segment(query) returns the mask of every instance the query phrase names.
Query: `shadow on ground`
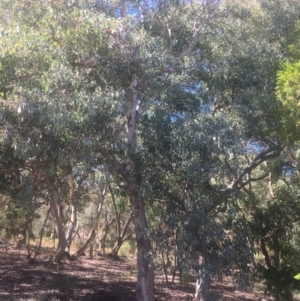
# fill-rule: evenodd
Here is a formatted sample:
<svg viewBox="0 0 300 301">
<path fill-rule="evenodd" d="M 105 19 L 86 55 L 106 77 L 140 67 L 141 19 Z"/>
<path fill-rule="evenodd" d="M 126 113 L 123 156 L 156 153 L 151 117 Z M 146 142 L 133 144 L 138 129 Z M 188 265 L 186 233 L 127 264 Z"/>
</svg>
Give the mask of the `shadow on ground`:
<svg viewBox="0 0 300 301">
<path fill-rule="evenodd" d="M 116 261 L 107 257 L 94 259 L 82 258 L 77 261 L 71 262 L 67 261 L 57 265 L 49 262 L 48 258 L 51 250 L 44 249 L 36 264 L 29 264 L 26 258 L 26 251 L 21 251 L 9 250 L 7 254 L 0 246 L 0 300 L 23 301 L 135 301 L 135 295 L 134 291 L 136 275 L 136 262 L 132 259 L 122 260 Z M 193 300 L 194 284 L 174 284 L 161 287 L 156 292 L 156 301 L 189 301 Z M 261 296 L 251 293 L 236 291 L 232 292 L 227 290 L 226 286 L 219 287 L 212 290 L 211 295 L 211 301 L 252 301 L 261 300 Z"/>
</svg>

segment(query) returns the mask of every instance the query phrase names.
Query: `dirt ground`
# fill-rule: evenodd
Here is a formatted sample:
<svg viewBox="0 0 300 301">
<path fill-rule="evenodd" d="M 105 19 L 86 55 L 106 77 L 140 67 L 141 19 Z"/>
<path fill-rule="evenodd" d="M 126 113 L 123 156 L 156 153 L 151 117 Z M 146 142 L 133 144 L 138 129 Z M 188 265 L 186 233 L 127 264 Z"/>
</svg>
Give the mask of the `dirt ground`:
<svg viewBox="0 0 300 301">
<path fill-rule="evenodd" d="M 26 258 L 26 250 L 14 250 L 10 248 L 6 251 L 4 245 L 0 245 L 0 300 L 26 301 L 135 301 L 135 295 L 134 291 L 137 268 L 134 259 L 125 259 L 115 260 L 105 257 L 90 259 L 86 257 L 82 257 L 77 261 L 70 262 L 66 260 L 60 264 L 49 263 L 49 259 L 54 250 L 43 249 L 42 255 L 38 256 L 36 264 L 29 264 Z M 162 276 L 158 276 L 156 280 L 156 301 L 193 301 L 195 288 L 193 283 L 187 283 L 183 285 L 177 284 L 171 284 L 167 285 L 161 281 Z M 234 286 L 230 285 L 212 284 L 211 291 L 212 300 L 235 301 L 253 301 L 264 300 L 264 294 L 256 292 L 246 292 L 235 290 Z"/>
</svg>

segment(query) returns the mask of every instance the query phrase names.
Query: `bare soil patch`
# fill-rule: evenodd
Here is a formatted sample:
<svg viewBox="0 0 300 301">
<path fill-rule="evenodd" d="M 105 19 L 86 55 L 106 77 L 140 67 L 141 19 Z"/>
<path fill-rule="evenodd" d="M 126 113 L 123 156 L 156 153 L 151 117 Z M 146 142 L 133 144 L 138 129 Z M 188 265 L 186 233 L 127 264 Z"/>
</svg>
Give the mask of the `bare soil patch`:
<svg viewBox="0 0 300 301">
<path fill-rule="evenodd" d="M 27 259 L 25 250 L 18 251 L 10 249 L 6 253 L 3 245 L 0 245 L 0 300 L 26 301 L 135 301 L 135 296 L 136 262 L 132 259 L 126 259 L 116 260 L 106 257 L 102 257 L 91 259 L 83 257 L 76 261 L 71 262 L 67 260 L 59 264 L 54 264 L 49 261 L 49 257 L 53 254 L 53 250 L 44 248 L 41 256 L 37 257 L 37 264 L 29 264 Z M 156 301 L 191 301 L 194 297 L 194 283 L 188 283 L 183 285 L 177 284 L 171 284 L 167 286 L 158 280 L 156 291 Z M 236 301 L 248 301 L 263 300 L 264 297 L 262 293 L 247 292 L 235 290 L 233 286 L 227 285 L 213 284 L 211 288 L 211 294 L 212 300 Z"/>
</svg>

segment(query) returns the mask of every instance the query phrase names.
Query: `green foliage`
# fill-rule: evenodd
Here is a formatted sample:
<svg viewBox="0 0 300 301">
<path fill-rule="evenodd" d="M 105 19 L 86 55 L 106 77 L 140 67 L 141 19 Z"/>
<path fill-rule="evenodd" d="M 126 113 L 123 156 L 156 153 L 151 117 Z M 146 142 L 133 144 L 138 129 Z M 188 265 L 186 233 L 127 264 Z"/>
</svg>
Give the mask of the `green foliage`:
<svg viewBox="0 0 300 301">
<path fill-rule="evenodd" d="M 299 85 L 300 73 L 299 52 L 300 22 L 298 20 L 296 26 L 290 36 L 291 43 L 288 47 L 289 60 L 282 63 L 277 74 L 277 82 L 276 91 L 278 99 L 282 102 L 282 106 L 279 111 L 281 120 L 283 125 L 282 137 L 288 144 L 292 145 L 299 142 L 299 116 L 300 118 L 299 108 L 300 104 L 299 99 Z"/>
<path fill-rule="evenodd" d="M 300 20 L 297 20 L 297 22 L 294 30 L 291 35 L 291 43 L 293 44 L 288 45 L 288 52 L 290 57 L 296 62 L 300 59 Z"/>
<path fill-rule="evenodd" d="M 250 226 L 257 245 L 264 256 L 264 263 L 258 265 L 258 273 L 265 282 L 267 292 L 275 296 L 276 300 L 292 300 L 292 291 L 300 289 L 300 287 L 293 277 L 299 269 L 300 249 L 297 221 L 300 213 L 299 210 L 298 190 L 297 186 L 291 187 L 281 186 L 275 191 L 276 199 L 270 199 L 264 202 L 260 201 L 256 207 L 252 207 Z"/>
<path fill-rule="evenodd" d="M 300 123 L 300 94 L 299 90 L 300 72 L 300 62 L 293 63 L 287 62 L 282 65 L 280 71 L 278 71 L 277 84 L 277 97 L 281 100 L 282 104 L 281 115 L 284 131 L 286 141 L 290 144 L 299 141 L 300 137 L 300 133 L 299 129 Z"/>
<path fill-rule="evenodd" d="M 33 203 L 38 198 L 64 205 L 62 222 L 66 223 L 71 197 L 77 201 L 80 225 L 92 226 L 95 216 L 97 194 L 107 182 L 112 183 L 116 196 L 116 209 L 127 217 L 131 212 L 129 183 L 115 171 L 116 162 L 125 167 L 130 146 L 136 148 L 131 158 L 135 167 L 126 174 L 132 182 L 145 205 L 151 229 L 143 235 L 152 237 L 171 265 L 171 257 L 176 255 L 184 268 L 192 267 L 199 250 L 204 254 L 211 275 L 229 274 L 233 270 L 249 274 L 255 245 L 263 238 L 273 253 L 280 249 L 282 268 L 275 264 L 276 278 L 270 279 L 270 268 L 264 275 L 270 283 L 270 291 L 274 292 L 275 285 L 293 272 L 288 266 L 289 261 L 296 262 L 298 253 L 288 242 L 296 237 L 291 231 L 295 226 L 298 202 L 289 191 L 278 191 L 278 199 L 268 205 L 265 183 L 257 185 L 255 193 L 247 186 L 265 179 L 266 172 L 272 172 L 272 181 L 279 179 L 286 158 L 280 158 L 263 167 L 257 156 L 269 147 L 280 146 L 282 140 L 290 142 L 298 140 L 298 63 L 286 63 L 278 73 L 277 98 L 275 90 L 279 59 L 285 58 L 288 41 L 287 37 L 299 15 L 299 7 L 286 1 L 276 1 L 224 2 L 208 1 L 193 6 L 185 1 L 165 1 L 147 11 L 143 18 L 130 14 L 123 18 L 118 18 L 109 4 L 92 5 L 89 1 L 4 1 L 0 3 L 1 40 L 0 61 L 1 125 L 4 129 L 0 142 L 0 192 L 24 205 Z M 139 114 L 134 145 L 129 145 L 125 132 L 127 122 L 126 115 L 132 107 L 134 78 L 138 81 L 135 91 L 139 102 Z M 8 212 L 10 221 L 18 220 L 21 214 L 15 208 Z M 105 208 L 110 215 L 113 210 L 113 205 L 107 197 Z M 110 161 L 103 154 L 103 149 L 109 155 Z M 239 185 L 233 187 L 232 183 L 239 180 Z M 131 5 L 138 10 L 133 0 Z"/>
<path fill-rule="evenodd" d="M 264 271 L 263 275 L 266 280 L 266 290 L 272 293 L 273 296 L 275 296 L 275 300 L 287 300 L 293 301 L 293 291 L 299 290 L 300 286 L 293 278 L 294 273 L 296 269 L 292 269 L 288 266 L 283 265 L 279 271 L 275 268 L 271 268 Z"/>
<path fill-rule="evenodd" d="M 29 237 L 33 238 L 34 236 L 32 226 L 34 221 L 40 218 L 40 217 L 35 211 L 33 207 L 28 207 L 24 206 L 20 203 L 11 201 L 7 201 L 2 210 L 0 214 L 1 223 L 0 226 L 5 228 L 5 233 L 1 232 L 4 234 L 5 239 L 16 239 L 21 234 L 24 238 Z"/>
</svg>

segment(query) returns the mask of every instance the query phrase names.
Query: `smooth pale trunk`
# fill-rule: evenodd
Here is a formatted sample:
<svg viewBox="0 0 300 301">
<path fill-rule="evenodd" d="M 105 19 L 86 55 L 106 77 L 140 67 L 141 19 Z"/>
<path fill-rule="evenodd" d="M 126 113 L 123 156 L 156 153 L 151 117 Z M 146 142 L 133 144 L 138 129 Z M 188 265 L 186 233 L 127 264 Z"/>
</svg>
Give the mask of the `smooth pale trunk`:
<svg viewBox="0 0 300 301">
<path fill-rule="evenodd" d="M 138 188 L 132 180 L 128 180 L 129 187 L 135 225 L 135 231 L 137 243 L 137 259 L 138 273 L 136 287 L 136 293 L 137 301 L 154 301 L 154 269 L 150 258 L 151 252 L 151 246 L 150 239 L 148 235 L 148 226 L 145 212 L 144 201 L 138 197 Z M 127 170 L 134 170 L 134 163 L 132 159 L 135 152 L 135 140 L 136 124 L 138 116 L 138 104 L 136 101 L 136 95 L 134 89 L 137 83 L 135 79 L 132 84 L 133 88 L 133 97 L 134 105 L 127 115 L 127 132 L 128 142 L 127 165 Z"/>
<path fill-rule="evenodd" d="M 74 183 L 72 173 L 72 167 L 70 167 L 68 178 L 68 181 L 70 189 L 70 207 L 71 213 L 70 215 L 68 227 L 66 233 L 67 246 L 68 252 L 70 252 L 70 248 L 72 243 L 74 230 L 76 226 L 77 222 L 77 200 L 75 199 L 74 192 Z"/>
<path fill-rule="evenodd" d="M 99 251 L 98 253 L 102 255 L 106 255 L 106 240 L 108 233 L 109 228 L 108 230 L 105 226 L 105 229 L 103 231 L 99 240 Z"/>
<path fill-rule="evenodd" d="M 112 223 L 113 223 L 114 220 L 113 219 L 109 221 L 108 222 L 108 217 L 107 212 L 105 216 L 106 221 L 105 226 L 102 232 L 101 236 L 99 240 L 99 252 L 101 255 L 105 255 L 106 253 L 106 239 Z"/>
<path fill-rule="evenodd" d="M 113 248 L 111 252 L 112 255 L 117 256 L 118 254 L 118 252 L 124 241 L 125 235 L 129 226 L 130 223 L 132 219 L 132 215 L 130 215 L 127 220 L 121 232 L 120 217 L 119 215 L 118 220 L 118 229 L 117 238 Z"/>
<path fill-rule="evenodd" d="M 71 214 L 69 223 L 66 234 L 67 246 L 68 252 L 70 252 L 70 248 L 72 243 L 74 230 L 77 223 L 77 205 L 75 201 L 74 202 L 74 203 L 70 205 L 71 210 Z"/>
<path fill-rule="evenodd" d="M 85 254 L 86 253 L 84 253 L 88 246 L 93 242 L 95 237 L 96 231 L 95 229 L 92 229 L 90 232 L 88 237 L 82 246 L 73 256 L 73 258 L 77 258 Z"/>
<path fill-rule="evenodd" d="M 151 252 L 151 246 L 147 231 L 148 231 L 148 227 L 146 219 L 143 201 L 136 197 L 132 197 L 132 204 L 133 208 L 135 223 L 135 230 L 137 242 L 137 260 L 138 272 L 136 288 L 136 293 L 137 301 L 154 301 L 154 269 L 151 260 L 150 256 Z"/>
<path fill-rule="evenodd" d="M 205 260 L 203 256 L 201 255 L 199 255 L 199 266 L 197 278 L 196 283 L 196 290 L 195 297 L 194 301 L 204 301 L 208 300 L 209 288 L 210 278 L 208 272 L 206 268 Z"/>
<path fill-rule="evenodd" d="M 58 249 L 54 258 L 54 261 L 59 261 L 63 255 L 67 246 L 67 242 L 64 231 L 62 223 L 58 212 L 57 205 L 55 202 L 51 201 L 50 202 L 50 208 L 51 212 L 56 224 L 57 229 L 57 233 L 59 241 L 59 244 Z"/>
</svg>

